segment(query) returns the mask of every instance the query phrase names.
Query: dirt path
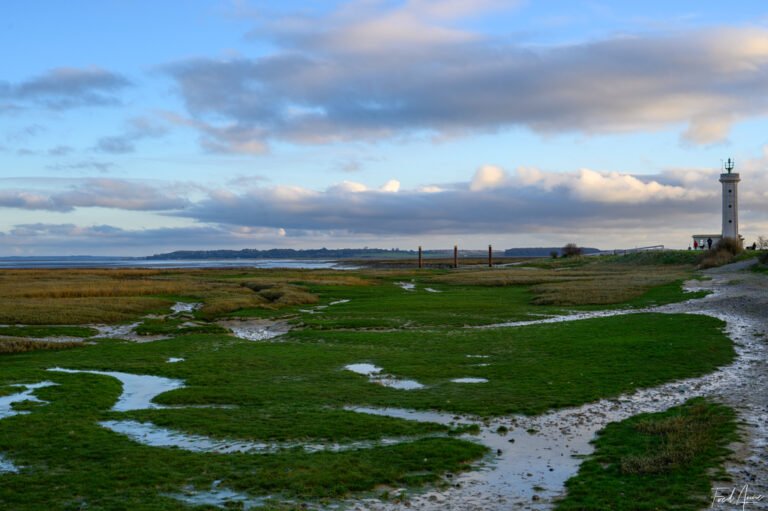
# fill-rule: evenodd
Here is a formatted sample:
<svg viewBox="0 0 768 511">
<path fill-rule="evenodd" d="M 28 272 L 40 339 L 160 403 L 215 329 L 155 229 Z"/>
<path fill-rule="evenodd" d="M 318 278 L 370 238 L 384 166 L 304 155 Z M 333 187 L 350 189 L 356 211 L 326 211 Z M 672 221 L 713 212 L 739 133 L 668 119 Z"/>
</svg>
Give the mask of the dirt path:
<svg viewBox="0 0 768 511">
<path fill-rule="evenodd" d="M 768 277 L 748 271 L 748 262 L 703 272 L 708 280 L 688 282 L 689 288 L 713 291 L 707 298 L 640 311 L 613 311 L 604 315 L 626 314 L 646 311 L 705 314 L 724 320 L 737 352 L 737 360 L 732 364 L 704 377 L 673 382 L 653 389 L 643 389 L 632 394 L 534 417 L 506 417 L 485 425 L 475 440 L 491 448 L 494 454 L 482 469 L 446 479 L 449 489 L 410 496 L 403 502 L 395 503 L 369 499 L 350 503 L 350 509 L 385 511 L 416 509 L 424 511 L 497 511 L 515 509 L 543 510 L 552 508 L 556 500 L 563 495 L 563 482 L 577 472 L 580 460 L 573 457 L 593 452 L 589 442 L 607 423 L 622 420 L 639 413 L 661 411 L 697 396 L 708 396 L 734 407 L 743 423 L 743 442 L 733 447 L 735 452 L 726 468 L 733 481 L 716 483 L 720 495 L 728 495 L 735 487 L 737 495 L 747 484 L 749 495 L 767 495 L 763 502 L 749 503 L 744 509 L 768 509 L 768 423 Z M 369 410 L 369 412 L 416 420 L 434 421 L 449 420 L 451 414 L 419 413 L 411 410 Z M 743 509 L 740 504 L 724 502 L 712 505 L 714 509 Z M 495 433 L 499 425 L 508 428 L 509 432 L 503 435 Z M 584 319 L 590 315 L 574 315 L 570 320 Z"/>
</svg>

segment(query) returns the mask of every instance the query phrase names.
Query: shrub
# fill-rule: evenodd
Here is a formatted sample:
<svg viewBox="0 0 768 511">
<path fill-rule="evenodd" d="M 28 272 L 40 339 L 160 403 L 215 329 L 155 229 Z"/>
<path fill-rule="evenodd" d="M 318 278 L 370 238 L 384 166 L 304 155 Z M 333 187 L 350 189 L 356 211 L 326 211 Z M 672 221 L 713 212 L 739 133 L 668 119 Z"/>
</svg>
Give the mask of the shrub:
<svg viewBox="0 0 768 511">
<path fill-rule="evenodd" d="M 722 238 L 717 244 L 715 248 L 716 251 L 725 251 L 735 256 L 743 251 L 742 244 L 740 240 L 733 238 Z"/>
<path fill-rule="evenodd" d="M 703 269 L 721 266 L 732 262 L 734 256 L 729 250 L 712 250 L 707 252 L 700 263 L 699 267 Z"/>
<path fill-rule="evenodd" d="M 575 243 L 569 243 L 564 246 L 561 250 L 563 257 L 569 257 L 578 256 L 582 254 L 582 248 L 577 246 Z"/>
</svg>

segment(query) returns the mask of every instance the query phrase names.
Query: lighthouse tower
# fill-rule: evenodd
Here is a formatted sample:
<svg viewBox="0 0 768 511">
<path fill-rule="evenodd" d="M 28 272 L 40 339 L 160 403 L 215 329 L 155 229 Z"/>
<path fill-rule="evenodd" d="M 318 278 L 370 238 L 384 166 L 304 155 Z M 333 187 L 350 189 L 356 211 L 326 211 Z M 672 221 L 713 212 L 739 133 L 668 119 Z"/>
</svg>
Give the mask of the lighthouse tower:
<svg viewBox="0 0 768 511">
<path fill-rule="evenodd" d="M 728 173 L 722 173 L 719 180 L 722 184 L 722 238 L 732 238 L 740 242 L 738 223 L 738 185 L 740 178 L 739 173 L 732 173 L 734 166 L 734 162 L 729 158 L 723 167 Z"/>
</svg>

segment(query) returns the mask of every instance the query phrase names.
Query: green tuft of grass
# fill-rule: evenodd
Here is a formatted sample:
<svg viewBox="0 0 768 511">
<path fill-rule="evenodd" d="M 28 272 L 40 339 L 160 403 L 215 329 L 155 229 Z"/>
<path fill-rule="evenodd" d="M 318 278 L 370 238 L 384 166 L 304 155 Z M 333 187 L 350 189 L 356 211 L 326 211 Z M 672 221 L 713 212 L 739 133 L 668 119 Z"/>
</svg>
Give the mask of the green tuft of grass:
<svg viewBox="0 0 768 511">
<path fill-rule="evenodd" d="M 555 506 L 557 511 L 585 510 L 600 510 L 633 511 L 667 509 L 684 510 L 697 510 L 708 506 L 711 496 L 711 482 L 714 477 L 723 475 L 722 465 L 728 452 L 727 445 L 737 439 L 735 412 L 728 407 L 698 398 L 660 413 L 642 414 L 618 423 L 612 423 L 599 433 L 595 445 L 595 452 L 581 466 L 578 474 L 566 482 L 567 496 Z"/>
</svg>

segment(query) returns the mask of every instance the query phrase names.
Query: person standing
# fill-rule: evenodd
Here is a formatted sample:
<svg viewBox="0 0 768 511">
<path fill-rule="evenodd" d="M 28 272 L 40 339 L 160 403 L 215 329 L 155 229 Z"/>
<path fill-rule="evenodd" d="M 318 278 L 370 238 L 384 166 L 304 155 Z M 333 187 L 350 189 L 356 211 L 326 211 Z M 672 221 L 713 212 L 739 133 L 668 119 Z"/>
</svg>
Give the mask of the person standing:
<svg viewBox="0 0 768 511">
<path fill-rule="evenodd" d="M 709 248 L 711 251 L 712 245 L 712 239 L 711 237 L 707 239 L 708 250 Z"/>
</svg>

